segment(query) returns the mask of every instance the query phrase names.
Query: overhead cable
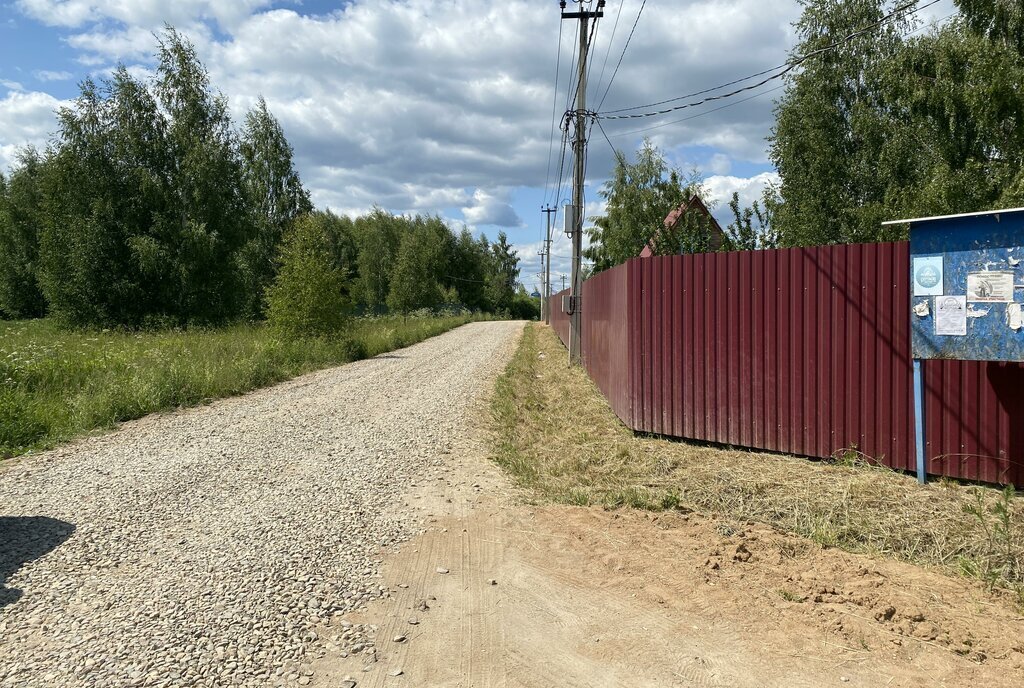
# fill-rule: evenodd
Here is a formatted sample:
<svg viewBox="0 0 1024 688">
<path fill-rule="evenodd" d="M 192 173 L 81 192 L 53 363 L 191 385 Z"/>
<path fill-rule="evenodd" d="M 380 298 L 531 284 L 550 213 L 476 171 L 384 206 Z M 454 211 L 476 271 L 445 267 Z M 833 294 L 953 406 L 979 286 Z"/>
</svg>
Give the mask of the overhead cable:
<svg viewBox="0 0 1024 688">
<path fill-rule="evenodd" d="M 609 40 L 602 67 L 597 83 L 596 90 L 600 92 L 601 83 L 603 82 L 603 78 L 611 52 L 619 21 L 621 15 L 624 2 L 620 1 L 618 7 L 615 20 Z"/>
<path fill-rule="evenodd" d="M 618 61 L 597 108 L 598 111 L 603 104 L 618 72 L 632 37 L 646 4 L 646 0 L 643 0 L 629 35 L 624 45 Z"/>
<path fill-rule="evenodd" d="M 782 84 L 775 87 L 729 103 L 696 114 L 643 128 L 624 132 L 618 132 L 611 135 L 611 138 L 615 138 L 645 132 L 708 115 L 749 101 L 779 90 L 786 86 Z"/>
<path fill-rule="evenodd" d="M 562 34 L 562 23 L 559 21 L 559 33 L 556 57 L 555 82 L 553 94 L 553 100 L 550 131 L 549 138 L 549 146 L 546 177 L 544 186 L 545 190 L 545 200 L 546 195 L 549 191 L 549 185 L 551 174 L 551 166 L 553 151 L 555 125 L 556 121 L 558 96 L 558 84 L 559 80 L 561 44 Z"/>
<path fill-rule="evenodd" d="M 852 33 L 837 41 L 790 60 L 776 67 L 711 88 L 659 102 L 619 109 L 605 113 L 598 112 L 596 117 L 608 120 L 644 118 L 666 114 L 717 100 L 725 99 L 757 88 L 776 79 L 780 79 L 809 59 L 839 47 L 858 37 L 870 32 L 890 21 L 917 4 L 918 0 L 913 0 L 897 8 L 877 21 Z M 772 74 L 756 83 L 745 86 L 723 94 L 709 96 L 700 100 L 655 111 L 625 114 L 611 114 L 617 112 L 621 112 L 655 106 L 719 90 L 735 84 L 765 75 Z M 918 12 L 943 0 L 932 0 L 926 4 L 913 10 L 911 14 Z"/>
</svg>

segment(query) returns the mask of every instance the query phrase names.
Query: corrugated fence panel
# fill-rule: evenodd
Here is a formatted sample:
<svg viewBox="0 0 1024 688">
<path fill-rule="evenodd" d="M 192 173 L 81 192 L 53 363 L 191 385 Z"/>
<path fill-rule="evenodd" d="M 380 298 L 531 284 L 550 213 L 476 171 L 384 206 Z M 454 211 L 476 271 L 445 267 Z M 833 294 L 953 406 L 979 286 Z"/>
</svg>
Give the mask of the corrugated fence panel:
<svg viewBox="0 0 1024 688">
<path fill-rule="evenodd" d="M 584 283 L 582 298 L 583 308 L 582 347 L 584 364 L 589 374 L 609 401 L 616 415 L 628 425 L 632 422 L 631 397 L 629 393 L 631 372 L 628 364 L 630 347 L 627 302 L 628 290 L 627 267 L 621 266 L 615 269 L 603 272 Z"/>
<path fill-rule="evenodd" d="M 635 259 L 586 281 L 583 294 L 583 351 L 585 366 L 618 415 L 633 430 L 818 457 L 852 447 L 901 471 L 915 469 L 909 324 L 909 246 L 902 242 Z M 931 474 L 990 482 L 1024 484 L 1024 365 L 934 360 L 925 363 L 926 457 Z M 552 297 L 552 324 L 565 344 L 568 340 L 568 317 L 561 313 L 561 293 Z"/>
<path fill-rule="evenodd" d="M 569 294 L 567 289 L 548 297 L 548 307 L 550 310 L 550 320 L 551 326 L 559 337 L 563 345 L 568 347 L 569 343 L 569 316 L 563 312 L 561 305 L 563 296 Z"/>
<path fill-rule="evenodd" d="M 992 362 L 948 361 L 936 360 L 925 362 L 926 442 L 929 472 L 987 482 L 1024 484 L 1024 368 L 1019 364 Z"/>
</svg>

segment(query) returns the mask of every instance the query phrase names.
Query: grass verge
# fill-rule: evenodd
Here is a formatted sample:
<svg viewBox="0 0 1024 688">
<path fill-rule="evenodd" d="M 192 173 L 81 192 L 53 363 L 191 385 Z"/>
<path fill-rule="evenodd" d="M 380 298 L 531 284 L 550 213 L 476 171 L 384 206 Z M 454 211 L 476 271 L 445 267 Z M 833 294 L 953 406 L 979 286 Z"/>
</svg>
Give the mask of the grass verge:
<svg viewBox="0 0 1024 688">
<path fill-rule="evenodd" d="M 32 450 L 48 448 L 82 434 L 157 411 L 199 404 L 213 399 L 236 395 L 309 372 L 408 346 L 471 321 L 471 316 L 362 318 L 354 320 L 342 337 L 284 341 L 263 325 L 239 325 L 221 329 L 154 332 L 67 332 L 48 320 L 0 322 L 0 457 L 8 457 Z"/>
<path fill-rule="evenodd" d="M 509 366 L 498 381 L 492 403 L 495 459 L 540 500 L 577 505 L 627 506 L 644 509 L 688 509 L 739 520 L 763 522 L 826 546 L 940 567 L 984 580 L 990 587 L 1013 590 L 1019 603 L 1024 603 L 1024 508 L 1013 490 L 966 486 L 950 481 L 937 481 L 921 488 L 912 477 L 868 463 L 853 451 L 830 463 L 771 454 L 723 449 L 637 436 L 620 423 L 583 369 L 566 367 L 565 350 L 551 329 L 529 324 Z"/>
</svg>

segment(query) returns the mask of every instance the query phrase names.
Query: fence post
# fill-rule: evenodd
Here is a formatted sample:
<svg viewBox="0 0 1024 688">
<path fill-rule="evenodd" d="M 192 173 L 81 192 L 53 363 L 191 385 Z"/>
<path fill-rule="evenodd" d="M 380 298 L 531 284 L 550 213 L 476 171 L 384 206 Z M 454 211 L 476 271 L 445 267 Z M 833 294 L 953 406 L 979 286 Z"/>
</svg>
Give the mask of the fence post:
<svg viewBox="0 0 1024 688">
<path fill-rule="evenodd" d="M 926 483 L 925 441 L 924 424 L 924 397 L 922 363 L 920 359 L 913 359 L 914 414 L 915 430 L 916 466 L 918 482 L 922 485 Z"/>
</svg>

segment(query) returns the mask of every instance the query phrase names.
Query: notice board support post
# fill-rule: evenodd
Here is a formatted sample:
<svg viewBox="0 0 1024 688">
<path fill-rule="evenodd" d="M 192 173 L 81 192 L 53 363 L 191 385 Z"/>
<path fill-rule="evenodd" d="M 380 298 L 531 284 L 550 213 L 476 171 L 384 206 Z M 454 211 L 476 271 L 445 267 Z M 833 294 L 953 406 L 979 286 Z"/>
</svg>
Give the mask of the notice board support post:
<svg viewBox="0 0 1024 688">
<path fill-rule="evenodd" d="M 924 418 L 924 398 L 922 360 L 914 358 L 913 363 L 913 384 L 914 406 L 915 441 L 916 471 L 919 484 L 925 484 L 927 480 L 926 472 Z"/>
</svg>

